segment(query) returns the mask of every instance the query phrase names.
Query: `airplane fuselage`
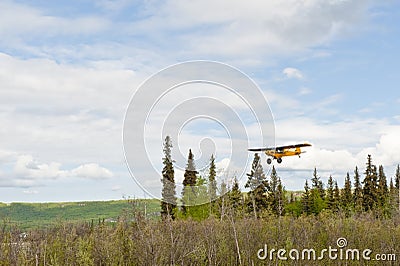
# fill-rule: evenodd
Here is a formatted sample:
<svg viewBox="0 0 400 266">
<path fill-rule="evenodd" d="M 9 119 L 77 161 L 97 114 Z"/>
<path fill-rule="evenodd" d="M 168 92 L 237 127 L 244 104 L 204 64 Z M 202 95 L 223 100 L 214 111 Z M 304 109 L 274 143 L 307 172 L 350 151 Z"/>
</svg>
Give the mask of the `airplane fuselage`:
<svg viewBox="0 0 400 266">
<path fill-rule="evenodd" d="M 275 159 L 281 158 L 287 156 L 291 156 L 300 155 L 302 152 L 300 148 L 298 147 L 294 149 L 275 150 L 266 150 L 265 153 L 268 156 L 270 156 L 274 158 Z"/>
</svg>

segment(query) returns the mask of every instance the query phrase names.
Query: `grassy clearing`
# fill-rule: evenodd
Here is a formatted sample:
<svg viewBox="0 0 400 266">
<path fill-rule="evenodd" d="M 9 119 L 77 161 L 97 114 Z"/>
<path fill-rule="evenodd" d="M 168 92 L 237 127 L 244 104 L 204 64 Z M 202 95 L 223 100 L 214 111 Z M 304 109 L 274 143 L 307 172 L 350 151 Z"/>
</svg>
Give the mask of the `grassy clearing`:
<svg viewBox="0 0 400 266">
<path fill-rule="evenodd" d="M 113 201 L 97 201 L 75 202 L 43 203 L 14 203 L 8 204 L 0 203 L 0 220 L 7 220 L 8 224 L 12 224 L 23 230 L 28 230 L 49 227 L 61 222 L 71 223 L 80 222 L 88 222 L 102 220 L 104 219 L 109 221 L 116 220 L 125 212 L 132 208 L 131 202 L 128 200 L 117 200 Z M 158 200 L 134 200 L 138 203 L 138 207 L 142 209 L 146 208 L 146 212 L 150 215 L 159 212 L 160 204 Z"/>
</svg>

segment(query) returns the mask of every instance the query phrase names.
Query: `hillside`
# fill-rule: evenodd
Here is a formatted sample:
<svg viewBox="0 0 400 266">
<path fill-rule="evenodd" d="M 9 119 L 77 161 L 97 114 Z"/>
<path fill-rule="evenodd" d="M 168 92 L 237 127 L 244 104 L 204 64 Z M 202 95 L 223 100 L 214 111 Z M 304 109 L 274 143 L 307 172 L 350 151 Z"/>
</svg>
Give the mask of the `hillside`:
<svg viewBox="0 0 400 266">
<path fill-rule="evenodd" d="M 85 222 L 96 221 L 104 219 L 107 221 L 113 221 L 117 220 L 119 216 L 125 213 L 129 213 L 129 210 L 136 207 L 146 212 L 148 216 L 153 216 L 158 215 L 160 205 L 158 200 L 114 200 L 112 201 L 98 201 L 76 202 L 39 203 L 9 203 L 11 204 L 0 203 L 0 221 L 6 221 L 10 224 L 15 225 L 22 229 L 28 230 L 29 229 L 41 228 L 53 225 L 60 221 L 65 222 Z"/>
</svg>

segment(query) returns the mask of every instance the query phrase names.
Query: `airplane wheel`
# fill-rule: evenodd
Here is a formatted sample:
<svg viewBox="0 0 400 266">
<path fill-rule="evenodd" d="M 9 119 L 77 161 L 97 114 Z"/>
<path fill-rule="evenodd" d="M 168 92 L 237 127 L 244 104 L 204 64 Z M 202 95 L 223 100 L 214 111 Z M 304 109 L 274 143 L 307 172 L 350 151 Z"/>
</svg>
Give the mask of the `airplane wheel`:
<svg viewBox="0 0 400 266">
<path fill-rule="evenodd" d="M 267 160 L 267 164 L 271 164 L 272 162 L 271 158 L 268 158 Z"/>
<path fill-rule="evenodd" d="M 279 157 L 277 160 L 278 163 L 281 163 L 282 161 L 281 157 L 280 159 Z"/>
</svg>

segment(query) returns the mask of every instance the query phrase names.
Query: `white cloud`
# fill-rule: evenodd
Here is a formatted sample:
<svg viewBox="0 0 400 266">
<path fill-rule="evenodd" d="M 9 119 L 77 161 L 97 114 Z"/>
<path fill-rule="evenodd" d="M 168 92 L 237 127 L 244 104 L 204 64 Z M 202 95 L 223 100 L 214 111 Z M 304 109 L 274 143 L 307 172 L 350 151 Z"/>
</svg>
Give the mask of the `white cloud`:
<svg viewBox="0 0 400 266">
<path fill-rule="evenodd" d="M 83 164 L 73 169 L 63 169 L 61 163 L 55 162 L 50 162 L 46 163 L 40 162 L 31 155 L 22 154 L 14 156 L 13 160 L 9 160 L 0 164 L 0 166 L 3 170 L 0 174 L 0 187 L 25 187 L 44 186 L 50 180 L 59 180 L 73 178 L 96 179 L 105 179 L 113 177 L 114 175 L 109 169 L 102 167 L 96 163 Z"/>
<path fill-rule="evenodd" d="M 16 177 L 23 179 L 37 179 L 35 180 L 53 179 L 61 177 L 66 175 L 66 171 L 60 169 L 61 164 L 56 162 L 46 163 L 40 163 L 34 160 L 31 155 L 20 155 L 15 163 L 14 168 L 14 173 Z"/>
<path fill-rule="evenodd" d="M 250 4 L 244 2 L 232 4 L 231 1 L 204 1 L 198 2 L 176 1 L 170 1 L 153 10 L 153 16 L 141 24 L 148 30 L 169 33 L 184 30 L 185 34 L 172 37 L 187 45 L 185 50 L 191 52 L 202 55 L 206 54 L 210 55 L 244 57 L 282 54 L 288 54 L 305 50 L 314 46 L 326 43 L 357 25 L 365 18 L 369 3 L 360 1 L 313 1 L 304 2 L 294 1 L 257 1 Z"/>
<path fill-rule="evenodd" d="M 111 171 L 103 167 L 101 167 L 97 164 L 93 163 L 88 163 L 90 164 L 85 164 L 78 167 L 72 170 L 71 169 L 70 175 L 73 176 L 84 178 L 93 179 L 102 179 L 114 177 Z"/>
<path fill-rule="evenodd" d="M 19 39 L 42 35 L 43 37 L 77 34 L 92 34 L 101 31 L 103 31 L 109 27 L 109 22 L 101 17 L 90 16 L 69 18 L 69 19 L 47 14 L 42 10 L 32 7 L 7 1 L 2 1 L 0 4 L 0 33 L 3 37 L 1 42 L 16 38 Z"/>
<path fill-rule="evenodd" d="M 285 68 L 282 72 L 287 78 L 302 79 L 303 79 L 303 75 L 301 71 L 295 68 L 287 67 L 289 68 Z"/>
<path fill-rule="evenodd" d="M 63 58 L 67 60 L 89 58 L 100 61 L 105 59 L 116 62 L 134 58 L 131 63 L 154 61 L 151 64 L 157 64 L 153 59 L 162 60 L 169 54 L 170 59 L 216 56 L 241 65 L 265 63 L 264 57 L 273 58 L 280 55 L 296 54 L 313 49 L 356 29 L 368 16 L 369 2 L 353 0 L 347 1 L 265 1 L 259 0 L 251 3 L 224 1 L 184 1 L 146 2 L 132 11 L 134 18 L 130 16 L 128 21 L 121 12 L 129 9 L 129 3 L 123 1 L 102 1 L 94 5 L 103 7 L 107 15 L 95 12 L 74 17 L 51 14 L 48 10 L 6 1 L 0 5 L 0 25 L 1 43 L 7 47 L 40 56 Z M 98 40 L 92 36 L 103 36 L 108 35 L 120 40 L 118 44 L 113 41 L 99 44 L 90 40 Z M 61 45 L 53 40 L 64 37 L 67 43 Z M 41 42 L 35 47 L 32 42 L 40 38 Z M 137 36 L 145 36 L 145 39 L 135 40 Z M 134 42 L 138 48 L 131 50 Z M 118 17 L 118 21 L 113 21 L 112 17 Z M 100 52 L 98 56 L 92 56 L 95 52 Z M 147 53 L 147 58 L 141 56 Z"/>
<path fill-rule="evenodd" d="M 14 152 L 32 154 L 40 150 L 40 158 L 45 161 L 55 160 L 70 164 L 78 164 L 84 161 L 105 162 L 110 163 L 110 158 L 114 158 L 114 163 L 120 163 L 123 157 L 122 151 L 116 148 L 122 146 L 121 139 L 122 123 L 124 112 L 134 88 L 143 80 L 132 71 L 124 70 L 88 68 L 62 64 L 58 64 L 51 60 L 39 59 L 24 60 L 15 58 L 5 54 L 0 54 L 0 83 L 2 87 L 0 94 L 1 111 L 0 116 L 0 137 L 4 142 L 2 149 Z M 0 161 L 4 155 L 0 154 Z"/>
</svg>

